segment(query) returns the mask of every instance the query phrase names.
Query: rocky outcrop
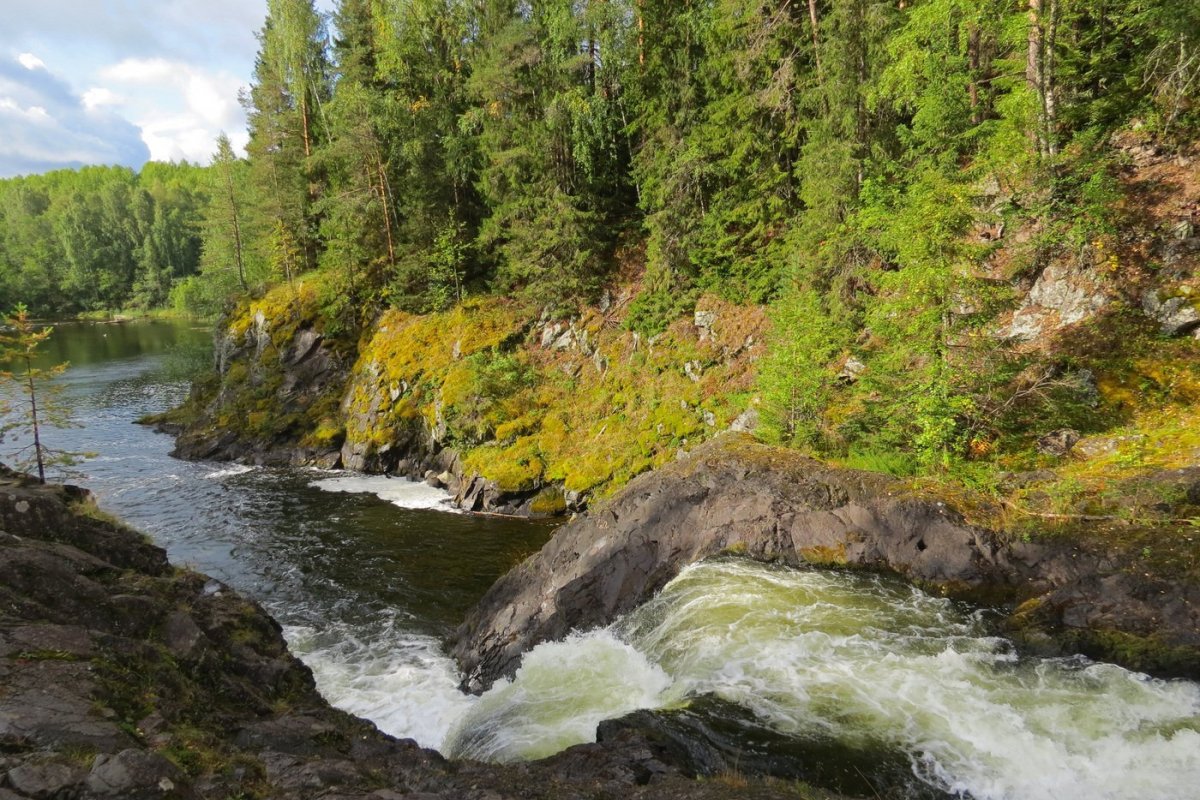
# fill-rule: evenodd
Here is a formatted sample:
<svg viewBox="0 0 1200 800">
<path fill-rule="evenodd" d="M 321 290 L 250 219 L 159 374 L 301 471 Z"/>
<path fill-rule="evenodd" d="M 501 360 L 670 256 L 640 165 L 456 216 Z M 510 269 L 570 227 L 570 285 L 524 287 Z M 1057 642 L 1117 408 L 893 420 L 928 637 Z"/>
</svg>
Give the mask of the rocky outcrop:
<svg viewBox="0 0 1200 800">
<path fill-rule="evenodd" d="M 1045 337 L 1065 327 L 1077 324 L 1091 318 L 1108 304 L 1110 299 L 1098 272 L 1085 258 L 1078 261 L 1053 262 L 1044 269 L 1030 288 L 1023 302 L 1001 334 L 1002 338 L 1027 341 Z M 1097 253 L 1092 256 L 1093 261 L 1101 260 L 1101 254 Z"/>
<path fill-rule="evenodd" d="M 944 503 L 908 496 L 897 483 L 881 475 L 834 468 L 795 453 L 761 445 L 746 435 L 728 434 L 693 452 L 690 457 L 637 479 L 603 507 L 563 527 L 540 552 L 506 574 L 488 592 L 453 637 L 452 648 L 466 675 L 465 688 L 477 692 L 515 671 L 524 652 L 539 642 L 561 638 L 569 631 L 604 625 L 648 599 L 688 564 L 725 551 L 783 563 L 879 569 L 894 572 L 932 590 L 959 597 L 1002 604 L 1040 599 L 1040 614 L 1019 617 L 1043 647 L 1065 630 L 1073 645 L 1085 644 L 1098 655 L 1122 656 L 1115 648 L 1105 653 L 1104 636 L 1113 632 L 1143 643 L 1139 667 L 1181 674 L 1200 674 L 1200 589 L 1153 580 L 1101 555 L 1073 547 L 1014 542 L 968 524 Z"/>
<path fill-rule="evenodd" d="M 0 467 L 0 799 L 9 800 L 53 798 L 147 800 L 222 800 L 235 797 L 342 800 L 560 798 L 711 798 L 803 796 L 794 788 L 751 780 L 746 788 L 691 781 L 666 748 L 631 730 L 602 743 L 577 747 L 542 762 L 510 766 L 447 762 L 435 752 L 383 735 L 372 724 L 331 708 L 316 692 L 310 670 L 288 653 L 278 625 L 256 605 L 217 581 L 170 565 L 163 551 L 135 532 L 103 517 L 82 489 L 41 485 Z"/>
</svg>

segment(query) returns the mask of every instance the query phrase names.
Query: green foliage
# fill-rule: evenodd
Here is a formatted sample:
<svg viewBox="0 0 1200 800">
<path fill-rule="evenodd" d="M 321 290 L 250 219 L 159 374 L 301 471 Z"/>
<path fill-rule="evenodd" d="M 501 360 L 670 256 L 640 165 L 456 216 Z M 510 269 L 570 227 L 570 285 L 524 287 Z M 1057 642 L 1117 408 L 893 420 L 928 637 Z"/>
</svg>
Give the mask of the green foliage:
<svg viewBox="0 0 1200 800">
<path fill-rule="evenodd" d="M 1032 276 L 1058 257 L 1097 255 L 1120 226 L 1121 166 L 1110 145 L 1114 132 L 1187 142 L 1200 122 L 1200 6 L 1190 0 L 1084 0 L 1030 5 L 994 0 L 760 2 L 647 0 L 340 0 L 331 41 L 311 0 L 269 0 L 247 109 L 251 137 L 243 160 L 222 137 L 209 170 L 150 164 L 140 177 L 121 169 L 95 168 L 0 183 L 0 292 L 50 312 L 165 303 L 212 315 L 315 274 L 315 324 L 349 350 L 374 319 L 401 326 L 426 345 L 440 332 L 405 313 L 459 325 L 469 304 L 491 293 L 566 317 L 615 277 L 642 285 L 622 323 L 642 335 L 667 335 L 700 295 L 774 305 L 770 349 L 760 366 L 763 431 L 769 438 L 825 454 L 944 472 L 1018 441 L 1027 426 L 1088 418 L 1064 376 L 1078 365 L 1045 363 L 996 338 L 986 327 L 1012 297 L 1011 281 Z M 648 431 L 562 469 L 557 429 L 539 430 L 529 371 L 488 329 L 487 342 L 453 355 L 449 345 L 383 359 L 409 389 L 392 410 L 397 421 L 440 420 L 463 442 L 499 441 L 486 455 L 515 454 L 523 468 L 515 483 L 536 483 L 542 467 L 579 489 L 602 485 L 667 453 Z M 696 433 L 699 396 L 685 399 L 686 410 L 597 394 L 595 419 L 632 414 L 675 446 Z M 1027 241 L 995 258 L 1004 229 L 1021 230 Z M 618 260 L 616 242 L 631 243 L 644 258 Z M 1059 371 L 1025 386 L 1020 375 L 1043 368 Z M 417 377 L 438 373 L 440 397 Z"/>
<path fill-rule="evenodd" d="M 808 287 L 795 287 L 774 306 L 769 354 L 760 368 L 759 387 L 762 397 L 762 416 L 760 432 L 771 442 L 826 451 L 831 441 L 823 418 L 832 399 L 837 371 L 835 358 L 850 345 L 850 330 L 835 317 L 829 314 L 819 295 Z"/>
<path fill-rule="evenodd" d="M 4 390 L 0 395 L 0 443 L 9 434 L 15 431 L 28 440 L 10 457 L 18 469 L 35 468 L 40 482 L 45 483 L 47 466 L 71 466 L 87 455 L 49 447 L 44 440 L 45 429 L 70 427 L 74 424 L 68 407 L 60 398 L 62 386 L 54 381 L 68 369 L 66 362 L 45 368 L 39 365 L 38 350 L 52 334 L 53 328 L 35 326 L 24 306 L 19 305 L 4 317 L 0 333 L 0 389 Z M 6 396 L 10 388 L 14 397 L 11 403 Z"/>
<path fill-rule="evenodd" d="M 0 181 L 0 298 L 23 298 L 32 312 L 49 315 L 128 308 L 155 308 L 165 306 L 172 286 L 198 270 L 200 253 L 198 222 L 207 198 L 200 168 L 184 165 L 151 164 L 138 175 L 125 168 L 93 167 Z"/>
</svg>

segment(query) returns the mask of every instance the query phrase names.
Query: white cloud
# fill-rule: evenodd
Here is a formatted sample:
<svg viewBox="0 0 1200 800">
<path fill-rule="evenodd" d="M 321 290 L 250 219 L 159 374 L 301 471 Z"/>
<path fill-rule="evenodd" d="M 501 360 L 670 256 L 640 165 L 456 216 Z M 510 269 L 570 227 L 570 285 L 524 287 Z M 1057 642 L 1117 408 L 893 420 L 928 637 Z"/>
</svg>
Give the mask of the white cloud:
<svg viewBox="0 0 1200 800">
<path fill-rule="evenodd" d="M 0 58 L 0 177 L 92 164 L 120 164 L 139 168 L 148 156 L 148 149 L 142 141 L 138 128 L 125 119 L 101 107 L 91 107 L 64 81 L 43 65 L 31 69 L 19 56 L 9 59 Z"/>
<path fill-rule="evenodd" d="M 101 77 L 115 81 L 139 84 L 152 84 L 170 81 L 188 70 L 187 66 L 178 62 L 172 62 L 162 58 L 128 58 L 101 70 Z"/>
<path fill-rule="evenodd" d="M 15 0 L 0 0 L 4 18 L 0 60 L 29 75 L 46 75 L 46 64 L 73 96 L 76 110 L 106 121 L 94 131 L 102 143 L 110 134 L 109 122 L 120 117 L 142 129 L 141 150 L 148 150 L 154 159 L 180 159 L 207 162 L 215 149 L 215 138 L 223 129 L 237 148 L 246 142 L 245 115 L 238 102 L 238 92 L 250 79 L 258 44 L 255 35 L 266 17 L 267 0 L 123 0 L 105 3 L 94 0 L 43 0 L 13 4 Z M 0 175 L 30 169 L 25 161 L 17 162 L 8 154 L 18 146 L 3 140 L 16 124 L 15 111 L 0 129 Z M 12 97 L 24 111 L 39 105 L 54 119 L 60 118 L 58 107 L 0 89 L 0 96 Z M 17 136 L 32 139 L 33 127 Z M 126 146 L 122 143 L 109 142 L 117 151 Z M 318 0 L 329 9 L 335 0 Z"/>
<path fill-rule="evenodd" d="M 124 98 L 107 88 L 101 87 L 92 87 L 83 93 L 82 100 L 84 104 L 89 110 L 105 106 L 115 106 L 120 105 L 125 102 Z"/>
<path fill-rule="evenodd" d="M 125 114 L 135 121 L 143 131 L 143 138 L 154 160 L 180 160 L 207 162 L 214 151 L 216 138 L 221 131 L 236 131 L 245 128 L 244 112 L 236 100 L 243 81 L 226 72 L 206 69 L 191 63 L 161 58 L 146 59 L 126 59 L 101 69 L 100 77 L 109 83 L 128 90 L 122 95 L 125 99 L 121 106 Z"/>
<path fill-rule="evenodd" d="M 44 62 L 34 54 L 26 52 L 18 55 L 17 58 L 18 62 L 28 70 L 32 70 L 40 68 L 45 68 Z"/>
</svg>

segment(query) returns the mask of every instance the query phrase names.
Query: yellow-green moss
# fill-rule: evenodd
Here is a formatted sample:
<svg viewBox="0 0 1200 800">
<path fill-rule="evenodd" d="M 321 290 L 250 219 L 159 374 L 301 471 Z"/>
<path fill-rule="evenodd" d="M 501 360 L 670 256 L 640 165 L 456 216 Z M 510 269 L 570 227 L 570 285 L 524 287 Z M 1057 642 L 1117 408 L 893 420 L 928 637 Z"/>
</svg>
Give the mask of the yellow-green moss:
<svg viewBox="0 0 1200 800">
<path fill-rule="evenodd" d="M 531 513 L 538 516 L 555 516 L 563 513 L 567 507 L 566 501 L 562 491 L 556 487 L 546 487 L 531 501 L 530 508 Z"/>
<path fill-rule="evenodd" d="M 489 445 L 475 448 L 467 452 L 463 463 L 467 472 L 479 475 L 494 482 L 502 491 L 518 493 L 532 491 L 540 484 L 544 471 L 544 464 L 537 449 L 536 439 L 532 437 L 523 437 L 510 446 Z"/>
</svg>

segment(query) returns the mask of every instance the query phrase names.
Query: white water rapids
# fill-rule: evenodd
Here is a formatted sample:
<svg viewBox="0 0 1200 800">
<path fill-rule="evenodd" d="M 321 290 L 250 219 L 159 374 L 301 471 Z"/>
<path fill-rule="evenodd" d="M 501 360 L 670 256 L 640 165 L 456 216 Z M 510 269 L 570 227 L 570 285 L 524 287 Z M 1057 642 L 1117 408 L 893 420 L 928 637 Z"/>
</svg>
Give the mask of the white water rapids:
<svg viewBox="0 0 1200 800">
<path fill-rule="evenodd" d="M 931 785 L 980 800 L 1059 800 L 1063 798 L 1193 800 L 1200 795 L 1200 688 L 1191 682 L 1157 680 L 1110 665 L 1075 659 L 1018 659 L 1007 641 L 987 635 L 983 623 L 954 604 L 892 581 L 862 575 L 788 570 L 739 560 L 721 560 L 690 567 L 652 601 L 610 627 L 539 646 L 527 654 L 516 676 L 477 698 L 457 693 L 455 669 L 433 640 L 410 637 L 398 629 L 352 644 L 335 633 L 327 637 L 334 650 L 323 649 L 318 631 L 291 631 L 291 641 L 316 672 L 321 688 L 334 703 L 372 719 L 385 730 L 460 757 L 496 760 L 534 759 L 593 738 L 597 722 L 640 708 L 666 708 L 707 692 L 751 710 L 760 723 L 784 735 L 833 739 L 850 746 L 886 746 L 908 753 L 914 773 Z"/>
</svg>

